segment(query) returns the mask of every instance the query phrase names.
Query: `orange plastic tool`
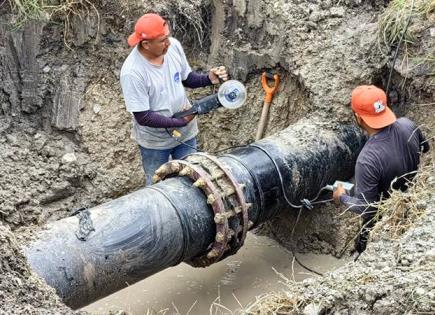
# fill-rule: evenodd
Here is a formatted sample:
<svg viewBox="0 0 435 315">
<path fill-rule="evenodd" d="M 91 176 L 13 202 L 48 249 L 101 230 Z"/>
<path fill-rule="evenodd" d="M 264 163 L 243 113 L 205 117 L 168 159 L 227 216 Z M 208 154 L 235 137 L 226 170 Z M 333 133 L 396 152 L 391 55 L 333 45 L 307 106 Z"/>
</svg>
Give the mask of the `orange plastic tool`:
<svg viewBox="0 0 435 315">
<path fill-rule="evenodd" d="M 260 140 L 263 136 L 263 135 L 268 119 L 269 108 L 273 99 L 274 94 L 275 94 L 279 87 L 280 81 L 280 76 L 277 74 L 272 75 L 265 72 L 263 72 L 261 79 L 263 89 L 265 92 L 264 102 L 261 116 L 258 127 L 256 136 L 256 140 Z M 273 79 L 274 85 L 269 87 L 268 83 L 268 79 Z"/>
</svg>

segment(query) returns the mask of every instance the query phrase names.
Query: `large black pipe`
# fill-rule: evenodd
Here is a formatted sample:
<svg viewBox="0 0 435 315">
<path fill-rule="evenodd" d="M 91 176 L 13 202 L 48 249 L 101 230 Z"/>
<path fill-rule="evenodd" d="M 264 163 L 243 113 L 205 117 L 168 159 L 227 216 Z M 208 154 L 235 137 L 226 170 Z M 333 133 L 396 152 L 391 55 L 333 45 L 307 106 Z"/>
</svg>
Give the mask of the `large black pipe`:
<svg viewBox="0 0 435 315">
<path fill-rule="evenodd" d="M 174 177 L 89 210 L 94 229 L 84 242 L 77 237 L 79 222 L 78 217 L 70 217 L 47 225 L 24 250 L 31 268 L 57 291 L 66 304 L 73 308 L 81 307 L 166 268 L 206 253 L 216 236 L 216 226 L 213 213 L 203 192 L 193 185 L 189 177 Z M 219 157 L 237 182 L 245 185 L 244 196 L 247 202 L 252 204 L 248 212 L 252 227 L 273 217 L 278 211 L 289 208 L 284 195 L 294 204 L 299 204 L 300 199 L 313 197 L 321 187 L 338 179 L 345 179 L 351 177 L 356 158 L 364 142 L 364 138 L 358 129 L 352 126 L 321 127 L 308 120 L 303 120 L 278 134 Z"/>
</svg>

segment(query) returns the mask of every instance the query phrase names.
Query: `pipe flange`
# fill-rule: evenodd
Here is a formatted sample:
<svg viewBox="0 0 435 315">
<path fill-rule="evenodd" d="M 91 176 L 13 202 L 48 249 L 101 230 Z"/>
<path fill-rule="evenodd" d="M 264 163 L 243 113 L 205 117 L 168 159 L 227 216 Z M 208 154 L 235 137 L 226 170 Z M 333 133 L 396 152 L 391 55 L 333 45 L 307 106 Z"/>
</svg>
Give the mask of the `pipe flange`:
<svg viewBox="0 0 435 315">
<path fill-rule="evenodd" d="M 236 214 L 226 211 L 221 193 L 214 184 L 210 175 L 199 166 L 184 160 L 173 160 L 163 165 L 158 169 L 153 177 L 153 182 L 156 183 L 169 177 L 178 176 L 187 176 L 194 182 L 193 185 L 201 189 L 207 197 L 207 203 L 212 207 L 214 214 L 214 219 L 216 226 L 216 234 L 214 243 L 211 244 L 207 253 L 202 256 L 195 257 L 188 263 L 196 267 L 206 267 L 220 260 L 229 247 L 228 242 L 231 238 L 230 235 L 231 235 L 228 223 L 228 219 Z"/>
<path fill-rule="evenodd" d="M 236 181 L 226 165 L 215 157 L 205 153 L 198 152 L 189 156 L 186 160 L 195 160 L 194 156 L 200 156 L 205 158 L 213 162 L 225 176 L 225 177 L 233 188 L 235 197 L 236 197 L 237 204 L 233 204 L 234 207 L 233 210 L 240 219 L 240 228 L 236 230 L 233 237 L 237 240 L 233 245 L 230 252 L 225 254 L 233 254 L 237 252 L 243 245 L 246 238 L 247 233 L 249 229 L 253 224 L 249 220 L 248 211 L 251 205 L 246 202 L 245 196 L 243 192 L 244 184 L 240 184 Z M 229 194 L 225 194 L 226 196 Z"/>
</svg>

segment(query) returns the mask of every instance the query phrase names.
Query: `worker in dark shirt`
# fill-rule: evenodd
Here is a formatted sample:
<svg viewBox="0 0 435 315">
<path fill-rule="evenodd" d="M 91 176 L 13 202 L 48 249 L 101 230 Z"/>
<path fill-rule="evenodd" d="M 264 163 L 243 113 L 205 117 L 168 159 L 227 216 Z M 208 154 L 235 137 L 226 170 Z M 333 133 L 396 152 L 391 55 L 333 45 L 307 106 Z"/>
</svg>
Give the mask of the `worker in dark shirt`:
<svg viewBox="0 0 435 315">
<path fill-rule="evenodd" d="M 374 224 L 374 220 L 377 210 L 372 204 L 384 198 L 388 198 L 390 189 L 406 190 L 407 184 L 414 176 L 420 160 L 420 153 L 429 151 L 429 145 L 419 128 L 410 120 L 406 118 L 397 119 L 395 115 L 387 106 L 387 100 L 385 92 L 377 87 L 364 85 L 353 89 L 351 104 L 357 124 L 368 134 L 369 138 L 358 156 L 355 169 L 356 192 L 354 197 L 347 195 L 343 187 L 338 187 L 332 196 L 337 204 L 346 204 L 350 210 L 362 216 L 363 227 L 355 243 L 355 250 L 360 253 L 365 250 L 369 232 Z"/>
</svg>

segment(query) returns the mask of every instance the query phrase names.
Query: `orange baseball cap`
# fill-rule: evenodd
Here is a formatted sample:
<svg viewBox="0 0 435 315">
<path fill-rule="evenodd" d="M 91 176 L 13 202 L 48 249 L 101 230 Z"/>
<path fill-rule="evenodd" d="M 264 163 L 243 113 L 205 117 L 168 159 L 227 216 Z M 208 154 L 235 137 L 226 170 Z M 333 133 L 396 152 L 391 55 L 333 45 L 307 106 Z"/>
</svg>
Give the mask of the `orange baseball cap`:
<svg viewBox="0 0 435 315">
<path fill-rule="evenodd" d="M 168 24 L 160 15 L 153 13 L 147 13 L 139 18 L 135 25 L 135 29 L 134 33 L 130 35 L 128 39 L 128 43 L 130 47 L 137 45 L 140 41 L 145 40 L 154 39 L 161 36 L 169 34 L 169 28 Z"/>
<path fill-rule="evenodd" d="M 363 85 L 355 88 L 352 93 L 351 106 L 353 111 L 359 115 L 369 127 L 376 129 L 380 129 L 392 124 L 397 120 L 396 115 L 387 107 L 387 98 L 385 92 L 381 89 L 373 85 Z"/>
</svg>

